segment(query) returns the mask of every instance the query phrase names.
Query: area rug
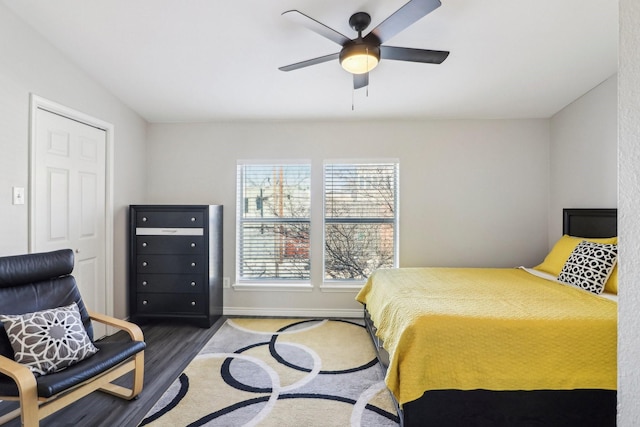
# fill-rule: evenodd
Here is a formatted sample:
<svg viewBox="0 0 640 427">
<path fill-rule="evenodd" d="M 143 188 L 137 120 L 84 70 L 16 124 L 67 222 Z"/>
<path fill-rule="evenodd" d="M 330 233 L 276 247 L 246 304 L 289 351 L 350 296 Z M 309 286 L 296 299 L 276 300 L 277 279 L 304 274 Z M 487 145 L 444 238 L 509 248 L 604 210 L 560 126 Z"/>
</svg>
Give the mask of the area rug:
<svg viewBox="0 0 640 427">
<path fill-rule="evenodd" d="M 234 318 L 227 320 L 151 410 L 140 425 L 157 427 L 200 426 L 263 426 L 267 427 L 302 426 L 342 427 L 355 426 L 398 426 L 398 417 L 366 330 L 358 320 Z"/>
</svg>

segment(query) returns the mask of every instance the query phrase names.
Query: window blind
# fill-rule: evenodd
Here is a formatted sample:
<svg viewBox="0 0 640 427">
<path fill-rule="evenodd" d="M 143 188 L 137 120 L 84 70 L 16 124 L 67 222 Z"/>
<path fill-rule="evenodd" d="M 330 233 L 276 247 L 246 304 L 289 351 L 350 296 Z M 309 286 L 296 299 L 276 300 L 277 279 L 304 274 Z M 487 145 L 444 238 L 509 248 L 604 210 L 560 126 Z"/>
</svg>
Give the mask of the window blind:
<svg viewBox="0 0 640 427">
<path fill-rule="evenodd" d="M 382 162 L 380 163 L 325 163 L 324 170 L 324 274 L 325 280 L 352 280 L 363 281 L 376 269 L 397 266 L 396 246 L 398 190 L 398 162 Z"/>
<path fill-rule="evenodd" d="M 237 171 L 237 219 L 237 273 L 239 281 L 256 280 L 256 281 L 297 280 L 308 281 L 310 277 L 309 253 L 310 205 L 310 164 L 239 164 Z"/>
</svg>

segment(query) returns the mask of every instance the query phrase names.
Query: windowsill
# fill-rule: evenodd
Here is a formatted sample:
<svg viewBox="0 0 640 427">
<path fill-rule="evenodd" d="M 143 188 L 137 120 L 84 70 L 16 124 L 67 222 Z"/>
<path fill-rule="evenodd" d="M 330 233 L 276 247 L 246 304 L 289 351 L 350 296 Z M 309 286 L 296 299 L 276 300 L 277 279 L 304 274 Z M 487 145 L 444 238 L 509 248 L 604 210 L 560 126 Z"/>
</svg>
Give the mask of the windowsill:
<svg viewBox="0 0 640 427">
<path fill-rule="evenodd" d="M 271 283 L 236 283 L 232 285 L 232 288 L 237 291 L 266 291 L 271 292 L 275 291 L 298 292 L 310 292 L 313 290 L 313 286 L 309 283 L 278 283 L 275 282 Z"/>
<path fill-rule="evenodd" d="M 330 282 L 324 282 L 320 287 L 321 292 L 351 292 L 356 293 L 361 290 L 365 283 L 363 282 L 350 283 Z"/>
</svg>

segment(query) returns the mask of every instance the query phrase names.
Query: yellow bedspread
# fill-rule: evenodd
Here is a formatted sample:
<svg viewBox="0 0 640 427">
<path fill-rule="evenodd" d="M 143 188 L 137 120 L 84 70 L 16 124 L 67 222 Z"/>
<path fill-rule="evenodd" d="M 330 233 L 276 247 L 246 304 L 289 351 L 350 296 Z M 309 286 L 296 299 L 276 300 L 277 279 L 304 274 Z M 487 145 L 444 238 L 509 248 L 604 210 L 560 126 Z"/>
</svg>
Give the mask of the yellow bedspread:
<svg viewBox="0 0 640 427">
<path fill-rule="evenodd" d="M 616 389 L 617 303 L 579 289 L 542 279 L 518 269 L 439 268 L 402 268 L 376 271 L 355 298 L 367 307 L 390 358 L 390 363 L 385 382 L 400 404 L 417 399 L 426 391 L 449 389 L 525 390 Z"/>
</svg>

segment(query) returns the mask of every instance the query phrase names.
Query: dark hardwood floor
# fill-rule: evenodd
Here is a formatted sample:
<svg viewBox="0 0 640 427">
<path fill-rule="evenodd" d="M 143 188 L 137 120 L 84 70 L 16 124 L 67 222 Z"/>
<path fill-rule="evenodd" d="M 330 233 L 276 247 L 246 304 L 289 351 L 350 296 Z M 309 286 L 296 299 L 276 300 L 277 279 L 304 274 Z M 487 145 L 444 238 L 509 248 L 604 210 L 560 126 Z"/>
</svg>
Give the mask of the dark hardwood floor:
<svg viewBox="0 0 640 427">
<path fill-rule="evenodd" d="M 144 387 L 138 398 L 129 402 L 101 392 L 95 392 L 62 410 L 44 419 L 39 425 L 46 427 L 135 427 L 140 423 L 146 414 L 169 386 L 180 374 L 192 359 L 227 319 L 223 317 L 207 330 L 190 324 L 167 321 L 140 323 L 147 345 L 145 352 L 145 366 Z M 0 413 L 5 413 L 17 406 L 14 402 L 0 402 Z M 20 426 L 19 418 L 3 425 L 9 427 Z M 105 339 L 110 340 L 119 339 L 123 336 L 118 333 Z"/>
</svg>

